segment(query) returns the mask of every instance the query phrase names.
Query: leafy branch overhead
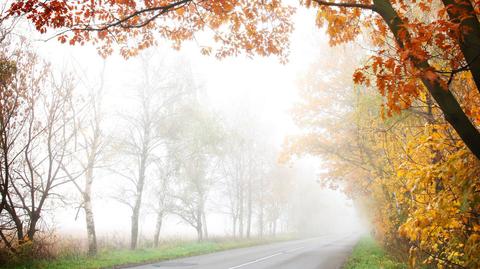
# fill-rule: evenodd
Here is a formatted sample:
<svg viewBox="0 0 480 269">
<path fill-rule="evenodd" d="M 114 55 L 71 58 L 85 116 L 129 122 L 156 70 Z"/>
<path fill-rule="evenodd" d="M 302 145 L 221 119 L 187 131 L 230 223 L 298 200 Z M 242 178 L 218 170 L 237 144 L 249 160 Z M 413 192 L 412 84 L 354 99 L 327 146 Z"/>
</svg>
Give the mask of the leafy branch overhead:
<svg viewBox="0 0 480 269">
<path fill-rule="evenodd" d="M 179 48 L 184 40 L 198 40 L 200 33 L 208 35 L 216 44 L 200 41 L 203 53 L 208 54 L 213 53 L 218 57 L 223 57 L 240 53 L 266 55 L 276 54 L 285 57 L 288 51 L 288 35 L 292 30 L 292 24 L 289 19 L 293 12 L 293 8 L 285 6 L 277 0 L 263 2 L 246 0 L 238 1 L 223 1 L 189 0 L 173 1 L 157 0 L 135 1 L 131 0 L 121 1 L 116 0 L 98 1 L 83 0 L 57 1 L 24 0 L 14 2 L 11 6 L 9 11 L 11 15 L 18 15 L 25 14 L 39 32 L 46 33 L 49 28 L 59 30 L 56 34 L 61 42 L 67 42 L 71 44 L 84 44 L 89 41 L 99 45 L 100 52 L 104 55 L 112 54 L 114 43 L 120 45 L 120 53 L 125 57 L 137 55 L 140 50 L 150 47 L 157 43 L 158 38 L 164 38 L 170 40 L 175 47 Z"/>
</svg>

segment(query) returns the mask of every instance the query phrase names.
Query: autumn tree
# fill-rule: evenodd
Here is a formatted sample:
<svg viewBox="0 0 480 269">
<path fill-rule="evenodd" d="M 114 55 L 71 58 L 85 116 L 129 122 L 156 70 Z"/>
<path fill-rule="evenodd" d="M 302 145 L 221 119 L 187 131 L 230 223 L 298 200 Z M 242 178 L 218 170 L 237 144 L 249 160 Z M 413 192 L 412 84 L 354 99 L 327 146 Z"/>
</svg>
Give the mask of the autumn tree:
<svg viewBox="0 0 480 269">
<path fill-rule="evenodd" d="M 307 154 L 322 157 L 322 168 L 326 170 L 320 180 L 327 185 L 341 186 L 347 194 L 355 200 L 359 208 L 364 208 L 374 226 L 374 234 L 391 254 L 410 263 L 411 268 L 423 263 L 433 268 L 441 267 L 452 268 L 474 268 L 478 266 L 478 250 L 477 232 L 472 228 L 478 225 L 478 193 L 478 161 L 455 135 L 455 131 L 445 120 L 440 109 L 430 100 L 427 92 L 412 103 L 409 108 L 382 120 L 378 108 L 384 99 L 374 87 L 355 86 L 348 82 L 353 71 L 351 62 L 358 52 L 354 47 L 348 47 L 346 54 L 335 61 L 323 61 L 331 55 L 337 55 L 332 48 L 326 49 L 318 61 L 311 66 L 300 81 L 301 100 L 294 111 L 295 119 L 303 133 L 288 140 L 286 146 L 289 156 Z M 452 81 L 452 86 L 460 87 L 465 80 Z M 331 70 L 319 74 L 319 70 Z M 335 72 L 342 69 L 346 72 Z"/>
<path fill-rule="evenodd" d="M 475 78 L 480 71 L 478 68 L 480 60 L 472 51 L 478 51 L 478 43 L 474 40 L 479 38 L 479 25 L 477 13 L 474 9 L 475 1 L 443 1 L 443 5 L 433 1 L 421 2 L 413 6 L 406 2 L 374 1 L 345 2 L 305 1 L 305 5 L 319 8 L 317 21 L 320 25 L 327 22 L 327 31 L 330 35 L 332 44 L 339 44 L 354 40 L 360 33 L 359 29 L 352 26 L 359 20 L 375 39 L 371 40 L 378 49 L 367 65 L 354 74 L 354 82 L 369 85 L 374 83 L 382 95 L 385 96 L 388 114 L 410 107 L 413 101 L 419 97 L 423 89 L 426 89 L 436 102 L 444 114 L 446 119 L 453 127 L 469 149 L 478 157 L 480 156 L 480 134 L 476 127 L 477 121 L 468 111 L 462 110 L 462 105 L 469 107 L 468 99 L 461 105 L 457 96 L 467 92 L 474 92 L 476 96 L 480 85 Z M 464 88 L 454 88 L 451 83 L 458 73 L 469 71 L 474 79 L 476 86 Z M 393 37 L 395 48 L 390 47 L 389 37 Z M 375 77 L 369 78 L 365 73 L 371 70 Z"/>
<path fill-rule="evenodd" d="M 2 88 L 3 98 L 1 126 L 2 138 L 2 199 L 1 214 L 2 228 L 0 234 L 3 242 L 11 251 L 16 252 L 16 246 L 35 240 L 37 232 L 42 230 L 41 222 L 53 198 L 62 198 L 61 194 L 56 192 L 60 186 L 70 182 L 61 168 L 68 156 L 67 148 L 71 145 L 75 132 L 73 117 L 74 113 L 72 108 L 76 102 L 73 97 L 73 86 L 72 77 L 66 74 L 54 76 L 47 63 L 43 62 L 36 54 L 28 50 L 28 42 L 20 41 L 23 46 L 10 51 L 4 47 L 2 51 L 3 57 L 10 56 L 3 60 L 3 71 Z"/>
<path fill-rule="evenodd" d="M 12 221 L 18 217 L 12 206 L 13 202 L 10 192 L 13 178 L 13 164 L 21 153 L 21 150 L 14 146 L 13 141 L 22 134 L 27 123 L 27 118 L 22 116 L 23 112 L 28 111 L 28 106 L 25 104 L 28 99 L 30 89 L 20 84 L 17 77 L 25 74 L 17 74 L 17 65 L 23 66 L 28 63 L 28 58 L 22 51 L 15 49 L 13 54 L 5 43 L 2 43 L 2 52 L 0 65 L 1 71 L 1 90 L 2 100 L 0 125 L 1 139 L 1 194 L 0 215 L 2 222 L 2 227 L 0 234 L 2 241 L 8 248 L 13 249 L 12 242 L 13 240 L 9 238 L 10 234 L 9 228 L 19 224 Z"/>
</svg>

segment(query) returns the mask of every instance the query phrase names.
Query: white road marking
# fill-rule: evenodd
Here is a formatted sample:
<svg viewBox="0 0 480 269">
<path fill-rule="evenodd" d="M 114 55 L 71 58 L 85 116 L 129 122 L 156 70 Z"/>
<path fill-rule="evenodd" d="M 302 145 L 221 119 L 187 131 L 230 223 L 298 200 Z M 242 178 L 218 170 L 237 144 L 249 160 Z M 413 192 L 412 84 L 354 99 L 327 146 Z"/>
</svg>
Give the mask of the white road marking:
<svg viewBox="0 0 480 269">
<path fill-rule="evenodd" d="M 293 249 L 287 250 L 270 255 L 242 264 L 235 266 L 227 268 L 230 269 L 235 269 L 239 268 L 252 264 L 257 263 L 261 261 L 269 259 L 276 256 L 284 254 L 289 253 L 305 248 L 304 246 L 302 247 L 295 248 Z"/>
<path fill-rule="evenodd" d="M 227 268 L 229 269 L 234 269 L 242 267 L 265 260 L 273 257 L 276 256 L 283 254 L 283 252 L 278 252 L 280 253 L 277 253 L 261 258 L 255 260 L 242 264 L 235 266 Z"/>
</svg>

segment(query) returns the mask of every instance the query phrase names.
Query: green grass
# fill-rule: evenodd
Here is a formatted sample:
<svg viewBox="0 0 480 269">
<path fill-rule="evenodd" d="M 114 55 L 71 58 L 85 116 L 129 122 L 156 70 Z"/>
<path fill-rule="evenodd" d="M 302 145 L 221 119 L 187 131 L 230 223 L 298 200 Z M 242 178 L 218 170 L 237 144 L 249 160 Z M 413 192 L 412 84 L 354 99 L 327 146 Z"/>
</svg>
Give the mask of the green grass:
<svg viewBox="0 0 480 269">
<path fill-rule="evenodd" d="M 360 240 L 353 250 L 352 253 L 344 267 L 344 269 L 374 269 L 378 268 L 385 269 L 404 269 L 408 267 L 405 264 L 399 263 L 395 261 L 390 257 L 386 253 L 371 237 L 367 237 Z"/>
<path fill-rule="evenodd" d="M 158 248 L 152 248 L 133 250 L 111 250 L 101 251 L 96 257 L 88 257 L 84 255 L 70 255 L 51 260 L 34 260 L 15 265 L 7 266 L 0 266 L 3 269 L 86 269 L 113 268 L 120 268 L 127 265 L 137 265 L 154 262 L 209 253 L 236 248 L 258 245 L 278 241 L 287 240 L 288 238 L 280 239 L 249 240 L 233 241 L 216 241 L 194 242 L 170 243 Z"/>
</svg>

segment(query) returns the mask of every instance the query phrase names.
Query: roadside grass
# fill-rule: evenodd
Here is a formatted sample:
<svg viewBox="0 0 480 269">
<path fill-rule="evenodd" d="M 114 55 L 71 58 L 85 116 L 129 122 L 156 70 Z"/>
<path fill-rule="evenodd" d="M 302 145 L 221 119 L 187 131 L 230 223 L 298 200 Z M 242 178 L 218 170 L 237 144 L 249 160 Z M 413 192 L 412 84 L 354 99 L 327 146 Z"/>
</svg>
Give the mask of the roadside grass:
<svg viewBox="0 0 480 269">
<path fill-rule="evenodd" d="M 354 248 L 351 255 L 344 266 L 344 269 L 399 269 L 405 269 L 407 268 L 406 264 L 400 263 L 393 260 L 378 244 L 372 237 L 366 237 L 362 238 Z"/>
<path fill-rule="evenodd" d="M 291 237 L 282 237 L 278 238 L 258 239 L 247 239 L 238 241 L 232 240 L 219 240 L 199 242 L 173 242 L 167 243 L 158 248 L 147 248 L 135 250 L 104 250 L 99 252 L 97 256 L 93 257 L 89 257 L 83 254 L 61 256 L 55 259 L 51 259 L 24 261 L 15 265 L 0 266 L 3 269 L 89 269 L 112 268 L 122 268 L 132 265 L 138 265 L 185 257 L 211 253 L 219 251 L 252 246 L 295 239 Z"/>
</svg>

